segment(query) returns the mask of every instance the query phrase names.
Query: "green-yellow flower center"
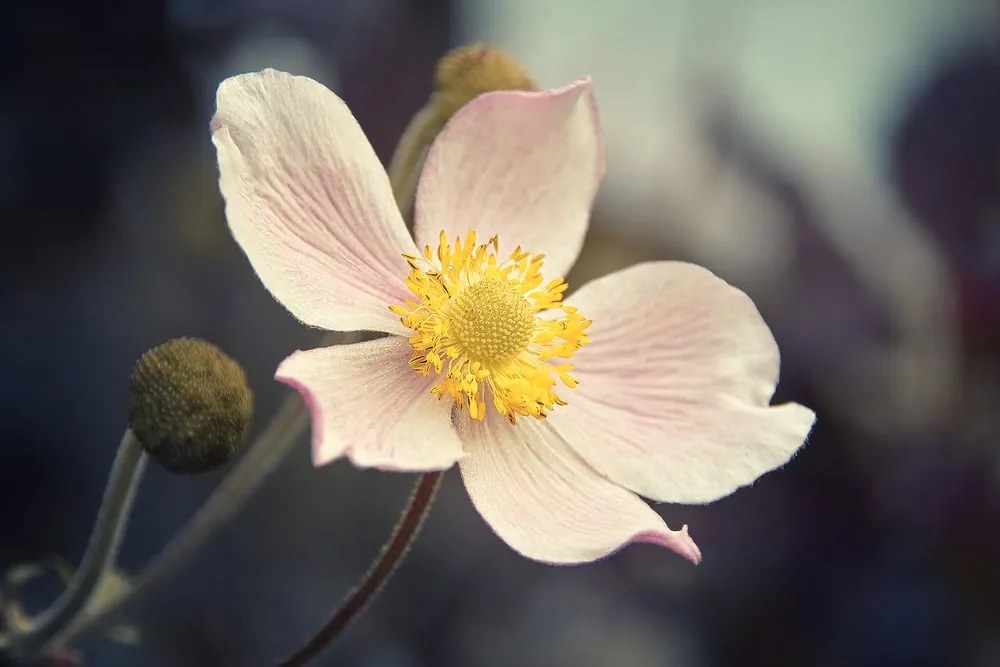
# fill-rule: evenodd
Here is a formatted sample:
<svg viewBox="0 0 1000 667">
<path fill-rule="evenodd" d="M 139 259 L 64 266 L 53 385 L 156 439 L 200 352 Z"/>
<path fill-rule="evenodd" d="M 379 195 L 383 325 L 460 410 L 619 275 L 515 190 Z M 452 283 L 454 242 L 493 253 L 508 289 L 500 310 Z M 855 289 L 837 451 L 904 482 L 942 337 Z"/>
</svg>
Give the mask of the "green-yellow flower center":
<svg viewBox="0 0 1000 667">
<path fill-rule="evenodd" d="M 590 324 L 574 307 L 562 305 L 562 296 L 568 286 L 561 277 L 544 284 L 541 272 L 543 256 L 528 254 L 517 247 L 506 261 L 497 261 L 498 241 L 495 236 L 486 244 L 477 245 L 475 231 L 451 245 L 442 231 L 436 254 L 428 245 L 421 256 L 404 255 L 412 268 L 406 283 L 416 298 L 390 307 L 413 332 L 409 340 L 414 352 L 408 365 L 420 375 L 438 374 L 439 380 L 431 389 L 434 394 L 451 397 L 459 407 L 467 407 L 473 419 L 484 419 L 487 400 L 513 423 L 518 415 L 542 418 L 555 406 L 566 404 L 555 392 L 557 379 L 568 388 L 576 387 L 570 363 L 554 363 L 557 358 L 567 362 L 581 346 L 589 342 L 586 331 Z"/>
<path fill-rule="evenodd" d="M 535 327 L 535 319 L 529 303 L 511 283 L 497 278 L 485 278 L 466 288 L 454 299 L 450 312 L 452 335 L 469 357 L 484 363 L 498 363 L 508 361 L 526 349 Z"/>
</svg>

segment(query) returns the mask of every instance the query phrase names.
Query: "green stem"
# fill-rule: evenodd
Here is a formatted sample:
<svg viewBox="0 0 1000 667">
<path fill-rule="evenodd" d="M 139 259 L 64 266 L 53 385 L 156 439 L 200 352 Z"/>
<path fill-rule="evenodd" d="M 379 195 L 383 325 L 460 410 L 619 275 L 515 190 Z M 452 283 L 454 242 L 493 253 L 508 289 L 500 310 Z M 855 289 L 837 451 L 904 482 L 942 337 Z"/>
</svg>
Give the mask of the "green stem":
<svg viewBox="0 0 1000 667">
<path fill-rule="evenodd" d="M 66 626 L 83 611 L 109 568 L 113 566 L 128 520 L 134 497 L 146 463 L 146 455 L 143 447 L 129 428 L 124 434 L 115 459 L 95 526 L 82 562 L 66 589 L 59 599 L 23 632 L 15 634 L 11 639 L 8 651 L 11 655 L 28 658 L 48 654 L 53 647 L 53 641 Z"/>
<path fill-rule="evenodd" d="M 426 152 L 429 147 L 446 122 L 447 118 L 442 118 L 432 101 L 419 111 L 412 119 L 405 130 L 392 157 L 388 171 L 392 188 L 396 202 L 405 221 L 411 218 L 417 182 Z"/>
<path fill-rule="evenodd" d="M 300 398 L 292 394 L 285 401 L 272 420 L 246 454 L 195 515 L 154 559 L 149 563 L 126 591 L 78 617 L 57 639 L 58 646 L 66 646 L 87 632 L 134 607 L 143 598 L 158 588 L 191 559 L 216 530 L 234 516 L 261 484 L 282 461 L 308 425 L 308 414 Z"/>
</svg>

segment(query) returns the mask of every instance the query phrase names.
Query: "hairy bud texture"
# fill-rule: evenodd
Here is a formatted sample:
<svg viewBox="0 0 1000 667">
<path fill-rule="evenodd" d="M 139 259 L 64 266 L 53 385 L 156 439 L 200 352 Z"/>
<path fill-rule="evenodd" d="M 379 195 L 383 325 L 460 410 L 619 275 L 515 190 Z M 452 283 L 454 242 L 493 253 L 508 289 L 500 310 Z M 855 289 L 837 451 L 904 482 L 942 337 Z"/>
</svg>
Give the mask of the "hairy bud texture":
<svg viewBox="0 0 1000 667">
<path fill-rule="evenodd" d="M 485 44 L 472 44 L 454 49 L 440 59 L 436 68 L 434 101 L 442 118 L 450 118 L 457 110 L 476 97 L 484 93 L 501 90 L 520 90 L 533 91 L 538 89 L 527 71 L 515 60 L 499 49 Z"/>
<path fill-rule="evenodd" d="M 252 393 L 247 385 L 245 373 L 238 363 L 207 341 L 193 338 L 181 338 L 171 340 L 148 351 L 136 363 L 131 377 L 129 406 L 130 426 L 147 451 L 171 472 L 186 474 L 203 472 L 219 467 L 230 459 L 246 435 L 252 415 Z"/>
</svg>

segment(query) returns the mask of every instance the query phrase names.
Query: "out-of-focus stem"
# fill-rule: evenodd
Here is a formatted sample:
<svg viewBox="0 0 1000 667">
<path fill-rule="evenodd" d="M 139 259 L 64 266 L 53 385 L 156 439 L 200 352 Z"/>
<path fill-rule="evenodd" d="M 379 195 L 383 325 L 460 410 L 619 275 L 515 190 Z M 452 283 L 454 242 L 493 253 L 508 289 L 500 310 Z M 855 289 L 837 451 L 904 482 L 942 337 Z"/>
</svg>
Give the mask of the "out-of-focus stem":
<svg viewBox="0 0 1000 667">
<path fill-rule="evenodd" d="M 235 515 L 261 484 L 282 461 L 308 425 L 308 415 L 300 398 L 293 394 L 287 398 L 269 424 L 230 473 L 194 516 L 168 544 L 142 571 L 130 587 L 122 595 L 86 612 L 56 638 L 56 646 L 65 646 L 85 633 L 129 609 L 165 582 L 191 559 L 215 531 Z"/>
<path fill-rule="evenodd" d="M 391 186 L 401 213 L 404 219 L 409 220 L 412 215 L 417 182 L 426 151 L 447 120 L 432 101 L 419 111 L 412 119 L 405 130 L 397 146 L 390 163 L 389 172 Z"/>
<path fill-rule="evenodd" d="M 141 480 L 147 458 L 144 448 L 129 428 L 123 437 L 113 464 L 101 507 L 82 562 L 63 593 L 56 602 L 25 630 L 14 634 L 6 650 L 10 655 L 24 659 L 48 654 L 56 637 L 71 622 L 82 613 L 109 568 L 113 566 L 128 520 L 136 490 Z"/>
</svg>

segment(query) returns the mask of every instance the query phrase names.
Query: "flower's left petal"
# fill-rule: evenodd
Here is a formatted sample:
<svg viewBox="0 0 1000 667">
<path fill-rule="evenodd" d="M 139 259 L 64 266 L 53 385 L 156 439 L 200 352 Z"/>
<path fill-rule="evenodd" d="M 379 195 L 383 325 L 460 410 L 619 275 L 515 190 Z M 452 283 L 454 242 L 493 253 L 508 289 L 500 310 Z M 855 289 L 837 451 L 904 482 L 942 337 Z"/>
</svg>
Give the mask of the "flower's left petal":
<svg viewBox="0 0 1000 667">
<path fill-rule="evenodd" d="M 571 564 L 589 562 L 605 557 L 632 542 L 647 542 L 670 548 L 695 563 L 700 561 L 700 551 L 687 532 L 686 526 L 679 531 L 670 530 L 659 515 L 634 494 L 601 476 L 583 461 L 545 422 L 524 417 L 514 425 L 490 409 L 483 421 L 470 420 L 464 413 L 460 418 L 459 429 L 468 454 L 459 464 L 465 485 L 475 507 L 500 538 L 518 552 L 531 559 L 554 564 Z"/>
<path fill-rule="evenodd" d="M 552 412 L 548 421 L 593 467 L 616 482 L 644 496 L 663 502 L 704 503 L 726 495 L 784 463 L 802 446 L 815 418 L 811 410 L 795 403 L 768 406 L 778 380 L 779 354 L 774 338 L 749 297 L 699 266 L 678 262 L 657 262 L 638 265 L 586 284 L 566 301 L 594 322 L 588 331 L 591 343 L 580 349 L 572 361 L 579 385 L 565 396 L 569 404 Z"/>
<path fill-rule="evenodd" d="M 433 379 L 421 377 L 408 368 L 407 364 L 411 349 L 406 339 L 390 336 L 374 341 L 296 352 L 282 362 L 276 373 L 276 379 L 297 389 L 306 402 L 312 417 L 313 460 L 317 467 L 345 455 L 357 466 L 403 471 L 441 470 L 449 467 L 463 456 L 462 446 L 451 420 L 452 401 L 439 399 L 429 392 Z"/>
<path fill-rule="evenodd" d="M 310 325 L 333 330 L 375 330 L 399 333 L 406 332 L 397 318 L 387 310 L 387 305 L 405 302 L 409 294 L 404 281 L 409 269 L 400 253 L 416 251 L 393 199 L 387 175 L 368 141 L 345 103 L 323 85 L 310 79 L 271 70 L 228 78 L 219 86 L 211 136 L 219 154 L 220 182 L 230 228 L 266 287 L 293 315 Z"/>
<path fill-rule="evenodd" d="M 415 234 L 418 244 L 436 247 L 441 229 L 452 239 L 475 229 L 481 244 L 494 235 L 499 235 L 501 253 L 507 254 L 519 245 L 530 254 L 544 253 L 546 276 L 564 276 L 578 256 L 588 224 L 592 203 L 604 171 L 603 139 L 589 80 L 582 80 L 563 88 L 544 92 L 499 91 L 482 94 L 459 110 L 450 120 L 430 148 L 419 180 L 415 208 Z"/>
</svg>

